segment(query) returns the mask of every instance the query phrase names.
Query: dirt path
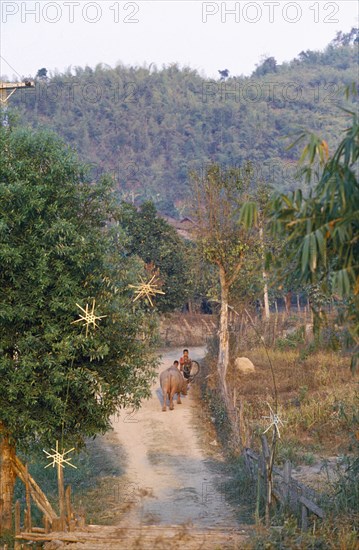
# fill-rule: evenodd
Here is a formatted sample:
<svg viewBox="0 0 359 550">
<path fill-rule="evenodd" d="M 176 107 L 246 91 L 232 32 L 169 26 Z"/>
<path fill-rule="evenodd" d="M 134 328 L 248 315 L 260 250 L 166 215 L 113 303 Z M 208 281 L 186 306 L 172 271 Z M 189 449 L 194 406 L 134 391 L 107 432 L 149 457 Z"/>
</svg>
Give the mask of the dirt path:
<svg viewBox="0 0 359 550">
<path fill-rule="evenodd" d="M 231 530 L 239 527 L 234 512 L 226 502 L 220 487 L 224 480 L 210 470 L 191 420 L 192 415 L 198 413 L 190 394 L 182 398 L 182 406 L 175 402 L 174 411 L 161 412 L 162 395 L 158 378 L 152 388 L 152 397 L 144 402 L 139 412 L 134 415 L 122 415 L 113 421 L 114 430 L 127 455 L 127 466 L 123 482 L 124 496 L 130 506 L 119 526 L 130 527 L 149 525 L 186 525 L 198 528 L 211 528 Z M 179 359 L 182 349 L 173 349 L 163 354 L 159 372 L 171 365 L 175 359 Z M 200 359 L 204 354 L 204 347 L 190 349 L 192 359 Z"/>
<path fill-rule="evenodd" d="M 104 459 L 110 456 L 113 463 L 119 464 L 121 476 L 115 476 L 107 486 L 112 498 L 112 507 L 106 502 L 106 512 L 110 525 L 88 525 L 81 531 L 44 534 L 37 534 L 37 540 L 50 541 L 43 546 L 47 550 L 56 550 L 63 547 L 70 550 L 181 550 L 184 546 L 188 550 L 243 550 L 250 531 L 250 526 L 238 523 L 234 510 L 226 502 L 225 493 L 221 488 L 226 480 L 223 475 L 223 467 L 214 467 L 215 459 L 206 457 L 194 427 L 194 415 L 200 414 L 200 408 L 190 395 L 182 398 L 182 405 L 175 403 L 173 411 L 162 412 L 162 396 L 158 377 L 152 388 L 152 397 L 143 403 L 140 411 L 135 414 L 125 410 L 111 420 L 114 430 L 102 439 L 97 451 Z M 163 353 L 159 373 L 180 357 L 182 349 L 172 349 Z M 192 359 L 202 359 L 205 350 L 202 346 L 190 350 Z M 22 539 L 33 540 L 33 534 L 22 535 Z M 117 523 L 110 520 L 115 516 L 122 518 Z M 222 457 L 217 452 L 219 462 Z"/>
</svg>

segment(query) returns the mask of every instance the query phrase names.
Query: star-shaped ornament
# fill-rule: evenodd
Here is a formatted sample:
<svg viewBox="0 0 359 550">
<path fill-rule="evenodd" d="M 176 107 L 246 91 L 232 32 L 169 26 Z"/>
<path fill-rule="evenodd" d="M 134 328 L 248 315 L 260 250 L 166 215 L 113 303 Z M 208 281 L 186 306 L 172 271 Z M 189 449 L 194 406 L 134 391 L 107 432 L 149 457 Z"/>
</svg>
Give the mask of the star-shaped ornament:
<svg viewBox="0 0 359 550">
<path fill-rule="evenodd" d="M 262 418 L 264 418 L 270 420 L 270 424 L 267 428 L 263 433 L 264 434 L 268 432 L 271 427 L 275 428 L 273 429 L 277 432 L 278 438 L 282 437 L 280 435 L 279 425 L 284 426 L 284 424 L 278 413 L 274 413 L 268 402 L 267 404 L 270 410 L 270 416 L 266 416 Z"/>
<path fill-rule="evenodd" d="M 134 288 L 136 296 L 133 301 L 134 303 L 137 299 L 143 298 L 147 299 L 151 306 L 153 307 L 153 303 L 151 297 L 153 297 L 157 294 L 161 294 L 164 295 L 165 293 L 157 288 L 159 285 L 155 282 L 156 278 L 156 275 L 153 275 L 150 281 L 146 282 L 141 277 L 141 284 L 137 285 L 129 285 L 130 288 Z"/>
<path fill-rule="evenodd" d="M 86 309 L 84 309 L 78 304 L 76 304 L 84 314 L 85 315 L 80 314 L 80 318 L 72 322 L 71 324 L 77 323 L 83 321 L 86 326 L 86 338 L 88 335 L 88 330 L 90 325 L 92 325 L 95 330 L 95 327 L 99 328 L 100 327 L 96 324 L 96 320 L 99 320 L 103 318 L 107 317 L 107 315 L 100 316 L 96 316 L 94 312 L 95 308 L 95 300 L 94 298 L 91 311 L 90 312 L 88 304 L 86 304 Z"/>
<path fill-rule="evenodd" d="M 64 468 L 64 464 L 66 464 L 76 469 L 78 468 L 74 465 L 70 463 L 71 458 L 65 459 L 65 455 L 66 455 L 74 450 L 74 448 L 71 449 L 67 451 L 62 450 L 64 451 L 61 453 L 59 452 L 58 447 L 58 441 L 56 441 L 56 449 L 50 449 L 52 450 L 54 454 L 49 453 L 45 450 L 42 451 L 47 455 L 47 459 L 52 459 L 52 462 L 48 464 L 44 467 L 47 468 L 50 466 L 55 466 L 55 464 Z"/>
</svg>

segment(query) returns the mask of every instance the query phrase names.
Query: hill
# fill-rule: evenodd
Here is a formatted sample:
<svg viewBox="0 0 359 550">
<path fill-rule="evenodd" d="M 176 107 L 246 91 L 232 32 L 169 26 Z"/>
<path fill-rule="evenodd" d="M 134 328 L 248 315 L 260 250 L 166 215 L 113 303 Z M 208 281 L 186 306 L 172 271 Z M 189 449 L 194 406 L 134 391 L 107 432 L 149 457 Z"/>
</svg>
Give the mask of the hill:
<svg viewBox="0 0 359 550">
<path fill-rule="evenodd" d="M 330 145 L 336 143 L 345 124 L 345 115 L 336 105 L 343 100 L 343 88 L 357 79 L 357 43 L 347 44 L 333 42 L 322 52 L 305 51 L 289 63 L 278 66 L 274 58 L 265 59 L 249 77 L 235 77 L 220 81 L 205 79 L 189 67 L 181 69 L 175 64 L 158 69 L 154 67 L 110 67 L 102 65 L 69 70 L 65 73 L 39 78 L 35 90 L 17 94 L 12 103 L 20 112 L 20 121 L 36 127 L 51 127 L 77 148 L 81 157 L 89 163 L 93 179 L 104 171 L 112 172 L 122 198 L 135 202 L 152 199 L 160 212 L 179 218 L 188 213 L 186 206 L 190 196 L 189 175 L 192 169 L 200 170 L 209 162 L 219 162 L 223 168 L 240 165 L 248 158 L 254 162 L 255 177 L 263 179 L 278 188 L 288 189 L 297 186 L 294 177 L 299 148 L 286 149 L 293 142 L 297 131 L 306 128 L 326 136 Z"/>
</svg>

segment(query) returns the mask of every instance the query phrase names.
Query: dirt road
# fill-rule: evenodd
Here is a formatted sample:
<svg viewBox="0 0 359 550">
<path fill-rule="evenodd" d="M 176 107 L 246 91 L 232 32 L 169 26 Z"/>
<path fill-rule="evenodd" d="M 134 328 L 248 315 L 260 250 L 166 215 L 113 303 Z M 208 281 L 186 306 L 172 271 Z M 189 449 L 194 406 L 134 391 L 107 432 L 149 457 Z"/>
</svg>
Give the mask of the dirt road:
<svg viewBox="0 0 359 550">
<path fill-rule="evenodd" d="M 139 412 L 133 414 L 129 411 L 123 411 L 111 420 L 114 430 L 101 439 L 95 450 L 101 458 L 111 457 L 111 462 L 119 465 L 122 474 L 114 476 L 107 489 L 112 497 L 112 509 L 109 498 L 105 504 L 108 523 L 104 525 L 87 525 L 83 530 L 69 533 L 54 533 L 38 535 L 38 540 L 47 540 L 46 550 L 53 550 L 64 546 L 70 550 L 179 550 L 184 547 L 188 550 L 243 550 L 244 544 L 248 539 L 249 526 L 239 524 L 234 511 L 226 501 L 223 467 L 217 467 L 222 458 L 219 450 L 214 452 L 218 459 L 207 458 L 195 428 L 194 415 L 201 415 L 201 409 L 191 396 L 191 389 L 187 396 L 182 398 L 182 406 L 175 402 L 173 411 L 162 412 L 162 395 L 158 377 L 152 388 L 152 397 L 144 402 Z M 158 374 L 172 364 L 175 359 L 179 359 L 182 349 L 172 349 L 163 354 Z M 205 350 L 202 346 L 190 350 L 192 359 L 202 359 Z M 27 540 L 32 540 L 32 533 Z"/>
<path fill-rule="evenodd" d="M 143 403 L 140 411 L 133 415 L 122 415 L 123 421 L 119 418 L 114 420 L 113 425 L 116 435 L 127 454 L 127 466 L 123 482 L 124 495 L 129 505 L 129 511 L 123 518 L 120 526 L 158 525 L 192 525 L 197 528 L 215 528 L 231 530 L 238 527 L 234 512 L 226 502 L 221 487 L 223 480 L 210 469 L 194 428 L 191 416 L 199 412 L 191 397 L 191 390 L 187 396 L 182 398 L 182 405 L 174 404 L 174 411 L 161 412 L 162 395 L 158 378 L 152 388 L 152 397 Z M 182 349 L 173 349 L 163 354 L 159 372 L 171 365 L 175 359 L 179 359 Z M 193 359 L 200 359 L 204 354 L 204 347 L 190 349 L 190 354 Z"/>
</svg>

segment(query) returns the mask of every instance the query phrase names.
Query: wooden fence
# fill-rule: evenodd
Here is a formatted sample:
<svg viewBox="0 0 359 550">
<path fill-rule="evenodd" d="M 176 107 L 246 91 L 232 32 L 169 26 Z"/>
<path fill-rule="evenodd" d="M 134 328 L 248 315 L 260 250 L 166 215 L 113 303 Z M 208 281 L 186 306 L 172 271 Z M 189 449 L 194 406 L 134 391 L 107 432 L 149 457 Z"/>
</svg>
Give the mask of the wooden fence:
<svg viewBox="0 0 359 550">
<path fill-rule="evenodd" d="M 283 469 L 273 466 L 273 483 L 272 494 L 278 503 L 289 508 L 293 513 L 297 514 L 301 513 L 301 526 L 303 531 L 308 530 L 308 514 L 314 514 L 323 520 L 325 516 L 325 512 L 317 503 L 320 499 L 320 495 L 315 490 L 300 482 L 294 479 L 291 474 L 292 468 L 290 461 L 286 461 Z M 262 435 L 262 453 L 260 454 L 247 447 L 244 451 L 245 462 L 252 479 L 256 479 L 260 475 L 264 481 L 266 487 L 266 449 L 268 449 L 268 445 L 266 437 Z"/>
<path fill-rule="evenodd" d="M 37 535 L 49 533 L 55 531 L 68 531 L 72 532 L 85 527 L 85 515 L 83 509 L 77 513 L 73 510 L 71 503 L 71 486 L 67 487 L 63 494 L 59 495 L 60 499 L 59 507 L 60 511 L 59 517 L 56 513 L 46 496 L 28 471 L 27 465 L 23 464 L 18 457 L 15 457 L 13 466 L 16 473 L 25 486 L 25 500 L 26 506 L 23 512 L 23 520 L 22 517 L 20 502 L 16 500 L 15 507 L 15 535 L 16 539 L 14 549 L 19 550 L 22 546 L 19 540 L 24 540 L 29 539 L 36 541 Z M 43 527 L 32 526 L 32 500 L 43 515 Z"/>
</svg>

